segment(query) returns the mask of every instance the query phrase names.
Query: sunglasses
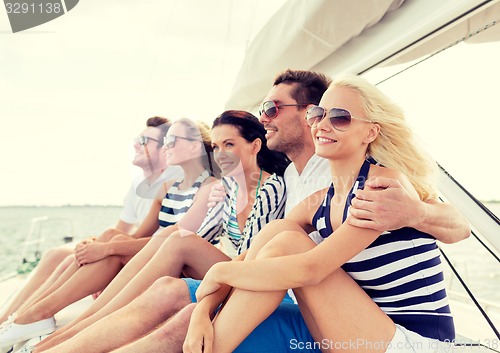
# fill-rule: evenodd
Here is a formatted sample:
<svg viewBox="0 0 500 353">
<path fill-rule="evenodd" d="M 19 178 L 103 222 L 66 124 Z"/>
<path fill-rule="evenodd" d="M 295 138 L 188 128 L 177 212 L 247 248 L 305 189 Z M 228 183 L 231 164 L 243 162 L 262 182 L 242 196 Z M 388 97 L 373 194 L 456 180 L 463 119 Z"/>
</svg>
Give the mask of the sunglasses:
<svg viewBox="0 0 500 353">
<path fill-rule="evenodd" d="M 333 108 L 327 111 L 322 107 L 313 105 L 306 110 L 306 120 L 309 126 L 313 127 L 320 123 L 326 116 L 329 120 L 332 127 L 339 131 L 345 131 L 349 128 L 352 119 L 368 122 L 372 122 L 371 120 L 363 118 L 359 118 L 352 116 L 350 112 L 344 109 L 338 108 Z"/>
<path fill-rule="evenodd" d="M 141 135 L 134 139 L 134 142 L 137 143 L 142 146 L 146 145 L 148 142 L 150 140 L 158 142 L 160 142 L 160 140 L 147 136 Z"/>
<path fill-rule="evenodd" d="M 164 145 L 167 149 L 171 149 L 175 147 L 176 141 L 178 139 L 182 139 L 190 141 L 200 141 L 197 139 L 180 136 L 173 135 L 169 135 L 164 137 Z"/>
<path fill-rule="evenodd" d="M 273 119 L 277 117 L 279 108 L 283 107 L 292 106 L 306 106 L 309 104 L 285 104 L 277 105 L 276 102 L 272 101 L 267 101 L 262 103 L 259 107 L 259 116 L 263 116 L 261 115 L 264 114 L 269 118 Z"/>
</svg>

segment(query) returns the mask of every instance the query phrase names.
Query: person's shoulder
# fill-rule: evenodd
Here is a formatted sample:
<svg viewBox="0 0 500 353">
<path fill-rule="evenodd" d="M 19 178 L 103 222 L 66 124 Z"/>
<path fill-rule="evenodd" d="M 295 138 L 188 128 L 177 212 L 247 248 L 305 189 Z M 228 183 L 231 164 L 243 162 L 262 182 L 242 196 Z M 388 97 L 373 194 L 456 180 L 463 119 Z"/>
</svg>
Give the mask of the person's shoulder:
<svg viewBox="0 0 500 353">
<path fill-rule="evenodd" d="M 267 177 L 262 186 L 262 188 L 266 188 L 283 189 L 284 191 L 285 186 L 285 182 L 284 177 L 280 176 L 278 176 L 275 172 Z"/>
<path fill-rule="evenodd" d="M 408 179 L 405 174 L 400 171 L 398 171 L 394 169 L 385 167 L 380 165 L 376 165 L 372 164 L 370 168 L 369 177 L 381 177 L 400 180 L 401 181 L 407 181 Z"/>
<path fill-rule="evenodd" d="M 284 178 L 291 177 L 291 176 L 298 175 L 298 172 L 295 166 L 294 162 L 291 162 L 286 168 L 284 174 Z"/>
<path fill-rule="evenodd" d="M 165 181 L 171 180 L 173 179 L 177 180 L 183 178 L 184 174 L 182 167 L 178 166 L 174 165 L 176 166 L 168 166 L 159 177 L 159 180 L 164 182 Z"/>
</svg>

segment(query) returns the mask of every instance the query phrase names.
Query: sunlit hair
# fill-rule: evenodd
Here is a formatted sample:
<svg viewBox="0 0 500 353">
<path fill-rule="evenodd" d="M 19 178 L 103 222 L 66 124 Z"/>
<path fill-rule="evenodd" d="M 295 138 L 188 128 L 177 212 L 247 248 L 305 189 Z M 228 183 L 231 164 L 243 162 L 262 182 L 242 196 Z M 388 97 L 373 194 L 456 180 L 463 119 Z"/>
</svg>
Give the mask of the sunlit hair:
<svg viewBox="0 0 500 353">
<path fill-rule="evenodd" d="M 275 78 L 273 85 L 284 84 L 292 85 L 295 87 L 291 92 L 291 96 L 297 103 L 306 104 L 318 104 L 323 94 L 329 86 L 331 79 L 321 73 L 310 71 L 285 69 L 286 70 L 278 74 Z"/>
<path fill-rule="evenodd" d="M 407 123 L 402 109 L 376 87 L 364 79 L 358 76 L 345 76 L 334 79 L 330 87 L 347 87 L 357 92 L 360 96 L 363 108 L 367 118 L 380 126 L 380 132 L 375 140 L 368 145 L 367 155 L 372 157 L 384 166 L 401 172 L 407 176 L 422 200 L 428 200 L 437 196 L 437 190 L 435 184 L 437 173 L 437 163 L 423 151 L 422 147 L 417 144 L 413 133 Z"/>
<path fill-rule="evenodd" d="M 266 135 L 266 131 L 264 127 L 255 116 L 248 112 L 237 110 L 229 110 L 224 112 L 214 120 L 212 128 L 222 125 L 229 125 L 235 127 L 243 138 L 250 143 L 257 139 L 261 139 L 261 148 L 257 155 L 257 163 L 260 168 L 269 173 L 275 173 L 280 176 L 283 176 L 284 172 L 290 161 L 286 155 L 280 152 L 270 150 L 267 145 Z"/>
<path fill-rule="evenodd" d="M 163 145 L 163 140 L 172 124 L 170 120 L 167 118 L 156 116 L 149 118 L 146 122 L 146 126 L 149 127 L 154 127 L 159 129 L 160 130 L 160 134 L 158 144 L 158 148 L 161 148 Z"/>
<path fill-rule="evenodd" d="M 181 118 L 173 122 L 173 124 L 182 124 L 185 128 L 186 133 L 187 137 L 192 138 L 198 140 L 203 143 L 205 153 L 201 156 L 202 162 L 205 168 L 210 171 L 213 176 L 218 177 L 220 176 L 220 170 L 216 164 L 213 158 L 213 151 L 211 143 L 210 130 L 209 126 L 205 123 L 200 121 L 194 121 L 190 119 L 186 118 Z"/>
</svg>

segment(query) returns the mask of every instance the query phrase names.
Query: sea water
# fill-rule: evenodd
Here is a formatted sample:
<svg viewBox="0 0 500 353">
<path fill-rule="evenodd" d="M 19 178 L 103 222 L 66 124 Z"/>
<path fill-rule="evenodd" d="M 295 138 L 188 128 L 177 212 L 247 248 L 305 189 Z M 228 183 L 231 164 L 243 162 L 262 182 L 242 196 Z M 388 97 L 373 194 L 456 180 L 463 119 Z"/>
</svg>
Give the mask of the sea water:
<svg viewBox="0 0 500 353">
<path fill-rule="evenodd" d="M 52 247 L 64 244 L 64 237 L 71 237 L 75 240 L 80 240 L 90 236 L 95 236 L 100 234 L 106 229 L 115 225 L 119 219 L 121 207 L 117 206 L 65 206 L 63 207 L 0 207 L 0 279 L 5 274 L 16 271 L 24 256 L 33 257 L 36 251 L 43 252 Z M 33 239 L 42 239 L 43 243 L 30 245 L 25 248 L 24 243 L 31 230 Z M 35 218 L 46 218 L 48 219 L 34 224 L 31 221 Z M 25 249 L 26 253 L 22 254 Z"/>
</svg>

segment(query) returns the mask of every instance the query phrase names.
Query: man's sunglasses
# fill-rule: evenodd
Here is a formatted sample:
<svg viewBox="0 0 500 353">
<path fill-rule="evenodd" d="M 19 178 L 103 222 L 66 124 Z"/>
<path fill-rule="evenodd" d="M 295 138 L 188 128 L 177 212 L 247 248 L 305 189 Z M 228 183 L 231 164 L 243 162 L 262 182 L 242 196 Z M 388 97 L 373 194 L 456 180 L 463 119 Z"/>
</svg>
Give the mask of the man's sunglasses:
<svg viewBox="0 0 500 353">
<path fill-rule="evenodd" d="M 180 136 L 173 135 L 169 135 L 164 137 L 164 145 L 167 149 L 171 149 L 175 147 L 176 141 L 178 139 L 182 139 L 190 141 L 200 141 L 197 139 Z"/>
<path fill-rule="evenodd" d="M 272 119 L 277 117 L 278 115 L 279 108 L 283 107 L 292 106 L 306 106 L 309 104 L 282 104 L 278 105 L 273 101 L 267 101 L 262 103 L 259 107 L 259 116 L 262 116 L 264 113 L 267 117 Z"/>
<path fill-rule="evenodd" d="M 327 111 L 322 107 L 314 105 L 307 107 L 306 114 L 306 120 L 309 126 L 314 127 L 325 118 L 325 116 L 329 119 L 331 126 L 335 129 L 339 131 L 345 131 L 349 128 L 352 119 L 368 122 L 372 122 L 371 120 L 363 118 L 359 118 L 352 116 L 350 112 L 344 109 L 338 108 L 333 108 Z"/>
<path fill-rule="evenodd" d="M 147 136 L 141 135 L 134 139 L 134 142 L 137 143 L 142 146 L 146 145 L 148 142 L 150 140 L 158 142 L 160 142 L 160 140 Z"/>
</svg>

